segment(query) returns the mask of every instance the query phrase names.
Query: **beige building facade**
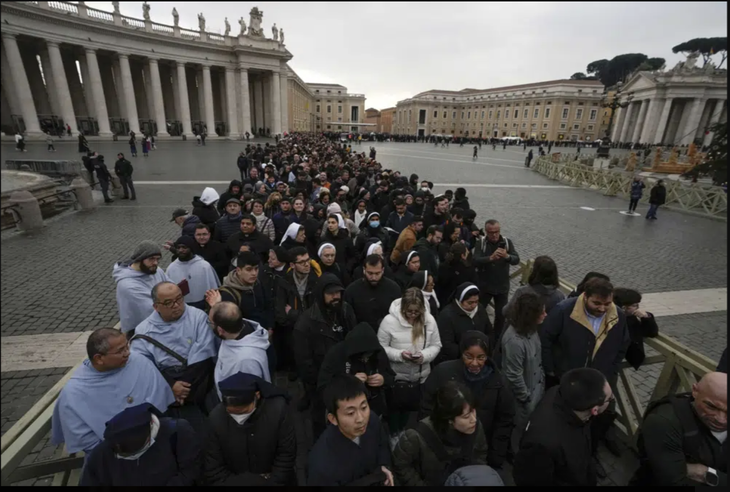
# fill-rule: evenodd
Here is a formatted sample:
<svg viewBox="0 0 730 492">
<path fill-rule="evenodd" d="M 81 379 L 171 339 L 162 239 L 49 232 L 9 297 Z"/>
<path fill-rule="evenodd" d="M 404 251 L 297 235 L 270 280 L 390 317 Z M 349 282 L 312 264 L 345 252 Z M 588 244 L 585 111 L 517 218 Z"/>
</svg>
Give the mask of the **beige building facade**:
<svg viewBox="0 0 730 492">
<path fill-rule="evenodd" d="M 199 16 L 197 29 L 182 27 L 175 9 L 169 14 L 156 11 L 155 16 L 172 16 L 172 25 L 151 21 L 151 5 L 143 4 L 141 18 L 123 16 L 119 10 L 119 2 L 112 2 L 114 12 L 93 9 L 84 2 L 2 2 L 1 94 L 2 110 L 2 131 L 8 134 L 20 130 L 29 138 L 44 138 L 44 132 L 56 132 L 69 126 L 74 136 L 79 132 L 100 137 L 146 132 L 162 137 L 183 135 L 189 137 L 205 128 L 209 137 L 242 138 L 246 132 L 275 135 L 290 131 L 317 131 L 317 118 L 314 100 L 325 98 L 320 92 L 328 87 L 318 83 L 314 88 L 300 79 L 287 63 L 293 57 L 284 44 L 284 32 L 274 27 L 263 29 L 263 13 L 253 6 L 246 22 L 227 24 L 223 35 L 206 30 L 205 18 Z M 365 95 L 348 93 L 342 86 L 338 87 L 328 100 L 335 109 L 342 104 L 343 114 L 333 113 L 335 123 L 349 125 L 363 121 Z"/>
<path fill-rule="evenodd" d="M 397 103 L 393 117 L 392 133 L 429 136 L 438 134 L 472 138 L 515 137 L 554 140 L 592 141 L 603 136 L 606 130 L 602 126 L 604 110 L 601 106 L 604 86 L 598 81 L 586 80 L 556 80 L 543 82 L 490 89 L 464 89 L 460 91 L 431 90 Z"/>
<path fill-rule="evenodd" d="M 369 125 L 365 123 L 365 94 L 348 93 L 347 88 L 338 84 L 307 83 L 314 94 L 315 131 L 328 132 L 326 131 L 359 132 L 371 131 Z"/>
<path fill-rule="evenodd" d="M 385 133 L 389 134 L 392 133 L 392 128 L 393 116 L 396 109 L 394 106 L 380 111 L 376 109 L 372 108 L 366 110 L 365 123 L 372 125 L 372 131 L 379 133 Z"/>
</svg>

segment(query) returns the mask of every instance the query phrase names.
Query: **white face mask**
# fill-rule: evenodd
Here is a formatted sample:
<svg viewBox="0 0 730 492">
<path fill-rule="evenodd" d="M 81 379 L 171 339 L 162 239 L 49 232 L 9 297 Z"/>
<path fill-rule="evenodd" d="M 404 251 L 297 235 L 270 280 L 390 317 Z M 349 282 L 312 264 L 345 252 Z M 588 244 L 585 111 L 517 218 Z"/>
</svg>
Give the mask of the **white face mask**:
<svg viewBox="0 0 730 492">
<path fill-rule="evenodd" d="M 243 425 L 245 422 L 254 412 L 253 411 L 249 413 L 239 414 L 229 414 L 231 418 L 233 418 L 239 425 Z"/>
</svg>

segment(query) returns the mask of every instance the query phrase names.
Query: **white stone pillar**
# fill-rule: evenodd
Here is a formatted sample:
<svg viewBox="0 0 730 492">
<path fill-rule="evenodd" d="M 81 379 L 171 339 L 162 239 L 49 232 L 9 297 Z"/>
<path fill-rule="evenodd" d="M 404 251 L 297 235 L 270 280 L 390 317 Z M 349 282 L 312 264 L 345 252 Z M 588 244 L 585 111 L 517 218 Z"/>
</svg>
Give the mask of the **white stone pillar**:
<svg viewBox="0 0 730 492">
<path fill-rule="evenodd" d="M 203 81 L 204 105 L 205 110 L 204 114 L 205 122 L 208 128 L 209 137 L 216 138 L 217 136 L 215 128 L 214 108 L 210 65 L 202 65 Z"/>
<path fill-rule="evenodd" d="M 625 121 L 622 128 L 619 140 L 624 143 L 628 142 L 629 134 L 629 130 L 631 126 L 631 120 L 635 105 L 635 103 L 630 103 L 626 111 Z"/>
<path fill-rule="evenodd" d="M 663 145 L 663 137 L 668 123 L 672 105 L 673 98 L 667 98 L 664 103 L 663 107 L 654 139 L 654 144 Z"/>
<path fill-rule="evenodd" d="M 692 102 L 688 119 L 687 119 L 683 129 L 678 133 L 681 139 L 679 142 L 680 145 L 688 145 L 693 142 L 697 133 L 705 103 L 706 103 L 706 99 L 702 98 L 695 98 Z"/>
<path fill-rule="evenodd" d="M 639 143 L 639 139 L 643 130 L 644 122 L 647 112 L 649 104 L 649 100 L 642 100 L 638 116 L 633 132 L 632 136 L 631 141 L 635 143 Z"/>
<path fill-rule="evenodd" d="M 653 143 L 651 140 L 654 134 L 659 115 L 660 105 L 660 100 L 653 98 L 648 101 L 648 106 L 643 126 L 638 141 L 640 143 L 646 143 L 650 144 Z"/>
<path fill-rule="evenodd" d="M 610 137 L 612 142 L 616 142 L 620 136 L 622 128 L 624 122 L 625 114 L 626 113 L 625 108 L 620 107 L 616 109 L 616 113 L 614 116 L 614 121 L 615 121 Z"/>
<path fill-rule="evenodd" d="M 281 130 L 282 134 L 290 131 L 289 121 L 288 86 L 288 74 L 282 70 L 279 77 L 280 81 L 280 85 L 281 123 Z"/>
<path fill-rule="evenodd" d="M 176 63 L 179 101 L 179 105 L 181 113 L 180 120 L 182 123 L 184 135 L 189 138 L 193 138 L 190 110 L 190 105 L 188 95 L 187 83 L 185 69 L 185 63 L 177 61 Z"/>
<path fill-rule="evenodd" d="M 154 58 L 149 58 L 149 68 L 151 87 L 151 96 L 153 100 L 155 121 L 157 125 L 157 136 L 169 136 L 167 130 L 165 112 L 161 81 L 159 69 L 158 59 Z"/>
<path fill-rule="evenodd" d="M 245 136 L 245 132 L 250 132 L 252 136 L 255 134 L 252 127 L 251 120 L 250 92 L 249 85 L 249 79 L 248 70 L 239 64 L 240 74 L 240 98 L 241 102 L 240 111 L 242 115 L 242 123 L 241 134 Z"/>
<path fill-rule="evenodd" d="M 85 56 L 79 56 L 78 60 L 80 68 L 82 81 L 82 88 L 86 105 L 87 111 L 89 117 L 97 118 L 94 102 L 89 85 L 89 76 L 87 60 Z"/>
<path fill-rule="evenodd" d="M 225 83 L 227 104 L 224 106 L 227 112 L 228 138 L 231 139 L 237 139 L 241 137 L 238 129 L 238 119 L 236 98 L 235 77 L 235 72 L 231 67 L 225 66 Z M 248 100 L 248 93 L 247 74 L 246 76 L 246 89 L 246 100 Z M 243 83 L 241 89 L 243 91 Z"/>
<path fill-rule="evenodd" d="M 55 87 L 52 89 L 57 91 L 57 96 L 59 101 L 61 112 L 60 116 L 64 121 L 64 123 L 70 125 L 73 135 L 77 135 L 78 131 L 77 124 L 71 97 L 59 46 L 57 42 L 47 41 L 47 45 L 51 66 L 54 75 Z"/>
<path fill-rule="evenodd" d="M 2 38 L 8 63 L 11 68 L 11 76 L 15 95 L 17 96 L 26 131 L 26 136 L 42 136 L 43 132 L 41 131 L 35 105 L 29 83 L 15 35 L 3 32 Z"/>
<path fill-rule="evenodd" d="M 726 101 L 722 99 L 718 99 L 715 103 L 714 109 L 709 122 L 708 129 L 715 125 L 715 124 L 719 122 L 723 109 L 725 102 Z M 710 145 L 715 132 L 708 131 L 703 140 L 703 146 Z"/>
<path fill-rule="evenodd" d="M 120 64 L 121 80 L 127 114 L 127 119 L 130 131 L 140 134 L 139 121 L 137 110 L 133 83 L 128 55 L 126 54 L 119 53 L 118 56 Z"/>
<path fill-rule="evenodd" d="M 278 71 L 273 71 L 270 77 L 271 106 L 272 122 L 271 131 L 272 135 L 282 134 L 281 119 L 281 111 L 282 113 L 281 100 L 280 75 Z"/>
<path fill-rule="evenodd" d="M 254 106 L 254 123 L 255 131 L 258 132 L 261 127 L 265 133 L 263 104 L 263 86 L 261 78 L 258 75 L 257 78 L 252 82 Z"/>
<path fill-rule="evenodd" d="M 112 63 L 112 68 L 113 78 L 115 86 L 115 92 L 117 100 L 120 110 L 120 115 L 125 121 L 128 120 L 128 116 L 122 81 L 120 62 L 118 57 L 114 57 Z"/>
<path fill-rule="evenodd" d="M 105 137 L 112 136 L 109 119 L 100 71 L 96 54 L 96 50 L 91 48 L 85 48 L 86 62 L 88 69 L 88 81 L 84 81 L 87 88 L 90 90 L 96 113 L 96 117 L 99 128 L 99 136 Z"/>
<path fill-rule="evenodd" d="M 57 93 L 55 80 L 47 48 L 44 44 L 39 47 L 39 53 L 41 60 L 41 65 L 43 69 L 43 76 L 45 80 L 48 95 L 51 107 L 52 113 L 57 116 L 60 116 L 61 112 L 61 108 Z M 13 113 L 17 113 L 15 109 L 11 109 Z M 11 108 L 12 108 L 15 101 L 11 102 Z M 6 70 L 4 64 L 2 70 Z"/>
</svg>

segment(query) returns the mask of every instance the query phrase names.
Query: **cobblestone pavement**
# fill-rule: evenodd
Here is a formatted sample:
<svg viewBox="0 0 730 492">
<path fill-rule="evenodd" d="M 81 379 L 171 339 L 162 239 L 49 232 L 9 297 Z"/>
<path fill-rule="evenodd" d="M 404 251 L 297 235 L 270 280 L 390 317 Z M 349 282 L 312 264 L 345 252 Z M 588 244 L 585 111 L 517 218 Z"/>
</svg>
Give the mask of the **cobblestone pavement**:
<svg viewBox="0 0 730 492">
<path fill-rule="evenodd" d="M 636 287 L 646 293 L 727 286 L 727 223 L 660 209 L 656 223 L 617 214 L 627 206 L 623 200 L 580 189 L 486 188 L 467 186 L 468 196 L 481 221 L 492 216 L 501 220 L 504 234 L 513 239 L 523 260 L 547 253 L 559 264 L 561 277 L 576 284 L 589 269 L 608 273 L 616 285 Z M 2 235 L 0 291 L 4 303 L 0 318 L 0 336 L 86 331 L 118 322 L 111 270 L 113 263 L 129 255 L 140 240 L 149 239 L 160 243 L 178 237 L 180 229 L 169 221 L 171 211 L 178 206 L 190 207 L 192 196 L 201 192 L 204 185 L 183 184 L 163 185 L 138 185 L 138 201 L 103 205 L 91 213 L 72 213 L 52 219 L 42 231 L 32 236 Z M 477 164 L 471 163 L 471 147 L 442 149 L 422 144 L 366 143 L 355 149 L 366 153 L 372 144 L 377 148 L 380 162 L 407 175 L 413 172 L 435 183 L 514 185 L 553 185 L 557 183 L 524 168 L 522 149 L 494 150 L 484 145 Z M 221 141 L 197 148 L 193 142 L 161 142 L 149 158 L 133 159 L 136 181 L 227 181 L 237 177 L 236 156 L 246 143 Z M 726 311 L 659 318 L 660 329 L 716 361 L 726 345 Z M 3 433 L 69 369 L 2 372 L 1 424 Z M 620 460 L 602 453 L 602 459 L 611 476 L 604 484 L 625 484 L 635 465 L 628 451 Z M 632 376 L 642 399 L 648 399 L 661 366 L 654 366 Z M 49 158 L 43 144 L 28 144 L 28 153 L 15 153 L 12 144 L 2 144 L 2 158 Z M 128 150 L 122 142 L 95 145 L 112 167 L 117 152 Z M 54 159 L 79 159 L 75 144 L 58 144 Z M 27 460 L 46 459 L 61 451 L 43 442 Z M 301 434 L 308 425 L 300 422 L 297 431 Z M 163 257 L 163 267 L 167 267 L 169 256 Z M 594 211 L 581 210 L 581 206 L 592 207 Z M 225 184 L 214 187 L 223 192 Z"/>
</svg>

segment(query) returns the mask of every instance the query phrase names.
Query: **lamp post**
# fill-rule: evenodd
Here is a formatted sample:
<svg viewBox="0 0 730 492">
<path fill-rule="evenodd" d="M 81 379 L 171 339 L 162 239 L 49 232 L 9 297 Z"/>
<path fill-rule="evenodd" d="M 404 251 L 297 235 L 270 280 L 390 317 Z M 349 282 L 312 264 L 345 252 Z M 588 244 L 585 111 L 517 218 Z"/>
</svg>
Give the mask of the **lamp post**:
<svg viewBox="0 0 730 492">
<path fill-rule="evenodd" d="M 622 88 L 623 84 L 620 80 L 616 85 L 616 90 L 612 97 L 608 93 L 608 88 L 605 88 L 600 105 L 601 107 L 611 109 L 608 127 L 606 131 L 606 135 L 602 138 L 602 142 L 597 151 L 597 157 L 608 157 L 611 141 L 610 136 L 613 124 L 615 113 L 618 108 L 624 108 L 628 107 L 634 97 L 634 93 L 630 92 L 626 95 L 623 101 L 621 101 L 623 93 Z"/>
</svg>

